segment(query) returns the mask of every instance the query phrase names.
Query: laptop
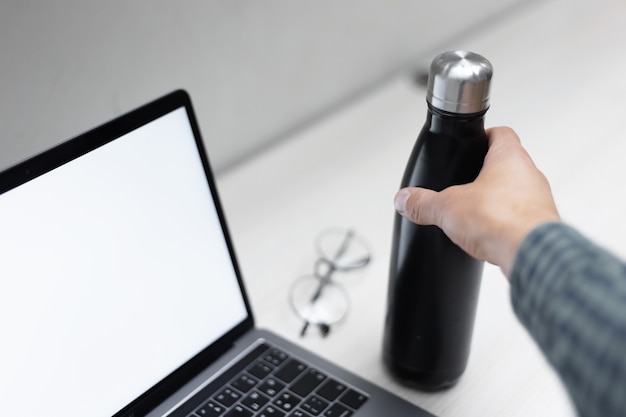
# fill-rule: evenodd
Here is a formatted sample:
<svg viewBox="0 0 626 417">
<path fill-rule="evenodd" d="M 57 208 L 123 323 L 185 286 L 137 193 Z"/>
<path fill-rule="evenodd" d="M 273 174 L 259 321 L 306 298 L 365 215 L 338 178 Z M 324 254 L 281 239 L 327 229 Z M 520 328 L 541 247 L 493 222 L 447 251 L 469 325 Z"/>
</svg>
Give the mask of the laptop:
<svg viewBox="0 0 626 417">
<path fill-rule="evenodd" d="M 188 94 L 181 89 L 0 172 L 0 328 L 3 336 L 0 345 L 0 415 L 93 416 L 138 417 L 143 416 L 200 417 L 215 416 L 340 417 L 397 416 L 425 417 L 433 415 L 266 330 L 256 328 L 219 200 L 216 187 Z"/>
</svg>

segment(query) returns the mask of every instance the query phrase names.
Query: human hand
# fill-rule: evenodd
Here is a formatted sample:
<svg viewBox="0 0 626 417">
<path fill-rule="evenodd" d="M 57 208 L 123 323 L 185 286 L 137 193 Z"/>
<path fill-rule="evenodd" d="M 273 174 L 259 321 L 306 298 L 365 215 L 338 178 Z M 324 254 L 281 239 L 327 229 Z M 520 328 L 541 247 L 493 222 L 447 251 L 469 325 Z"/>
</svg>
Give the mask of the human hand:
<svg viewBox="0 0 626 417">
<path fill-rule="evenodd" d="M 521 144 L 518 136 L 511 128 L 498 127 L 487 130 L 489 149 L 478 177 L 472 183 L 449 187 L 439 192 L 415 187 L 401 189 L 395 197 L 396 210 L 406 218 L 420 225 L 437 225 L 455 243 L 472 256 L 499 266 L 508 278 L 518 248 L 525 235 L 541 223 L 560 220 L 547 179 L 537 168 Z"/>
</svg>

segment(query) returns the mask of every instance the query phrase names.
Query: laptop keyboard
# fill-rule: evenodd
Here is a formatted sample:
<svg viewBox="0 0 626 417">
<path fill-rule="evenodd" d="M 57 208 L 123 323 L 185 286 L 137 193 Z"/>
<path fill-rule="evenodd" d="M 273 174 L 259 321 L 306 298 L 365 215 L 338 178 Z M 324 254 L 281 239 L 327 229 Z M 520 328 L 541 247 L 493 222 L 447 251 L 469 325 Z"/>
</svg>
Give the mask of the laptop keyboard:
<svg viewBox="0 0 626 417">
<path fill-rule="evenodd" d="M 227 371 L 200 391 L 173 413 L 172 417 L 292 417 L 350 417 L 367 401 L 368 395 L 350 386 L 336 378 L 330 376 L 281 350 L 266 343 L 262 343 L 236 363 Z"/>
</svg>

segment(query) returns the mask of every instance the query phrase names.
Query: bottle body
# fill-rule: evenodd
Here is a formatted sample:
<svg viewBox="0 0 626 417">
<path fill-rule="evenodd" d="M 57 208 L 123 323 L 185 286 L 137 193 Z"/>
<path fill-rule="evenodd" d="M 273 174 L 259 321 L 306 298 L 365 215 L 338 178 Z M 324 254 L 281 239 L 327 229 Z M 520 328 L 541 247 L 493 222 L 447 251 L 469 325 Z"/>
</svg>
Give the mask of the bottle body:
<svg viewBox="0 0 626 417">
<path fill-rule="evenodd" d="M 455 244 L 437 226 L 419 226 L 396 214 L 394 226 L 383 352 L 385 362 L 391 372 L 401 380 L 424 390 L 436 390 L 455 384 L 465 369 L 469 353 L 483 266 L 483 262 L 471 257 Z M 425 124 L 418 138 L 405 171 L 401 186 L 418 186 L 439 191 L 450 186 L 471 182 L 477 177 L 489 146 L 484 129 L 484 112 L 470 115 L 448 115 L 430 106 Z"/>
</svg>

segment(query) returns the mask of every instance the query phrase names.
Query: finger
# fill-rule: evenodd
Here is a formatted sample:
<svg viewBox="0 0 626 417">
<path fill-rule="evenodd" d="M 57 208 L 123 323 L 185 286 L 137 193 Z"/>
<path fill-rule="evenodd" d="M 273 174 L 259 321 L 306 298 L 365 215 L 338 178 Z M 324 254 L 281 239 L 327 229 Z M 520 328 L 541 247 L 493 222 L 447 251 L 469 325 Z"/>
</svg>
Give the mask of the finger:
<svg viewBox="0 0 626 417">
<path fill-rule="evenodd" d="M 440 226 L 441 220 L 441 214 L 439 197 L 439 193 L 432 190 L 416 187 L 411 187 L 399 190 L 394 199 L 395 207 L 399 214 L 411 221 L 417 224 L 424 225 L 435 225 Z"/>
<path fill-rule="evenodd" d="M 514 143 L 517 145 L 521 144 L 521 140 L 517 134 L 512 128 L 505 126 L 499 126 L 486 129 L 486 134 L 489 140 L 489 146 L 493 145 L 497 143 Z"/>
<path fill-rule="evenodd" d="M 485 130 L 489 141 L 489 150 L 485 158 L 484 169 L 493 164 L 499 165 L 505 163 L 512 163 L 522 161 L 530 161 L 530 157 L 522 145 L 519 137 L 513 129 L 506 127 L 496 127 Z"/>
</svg>

